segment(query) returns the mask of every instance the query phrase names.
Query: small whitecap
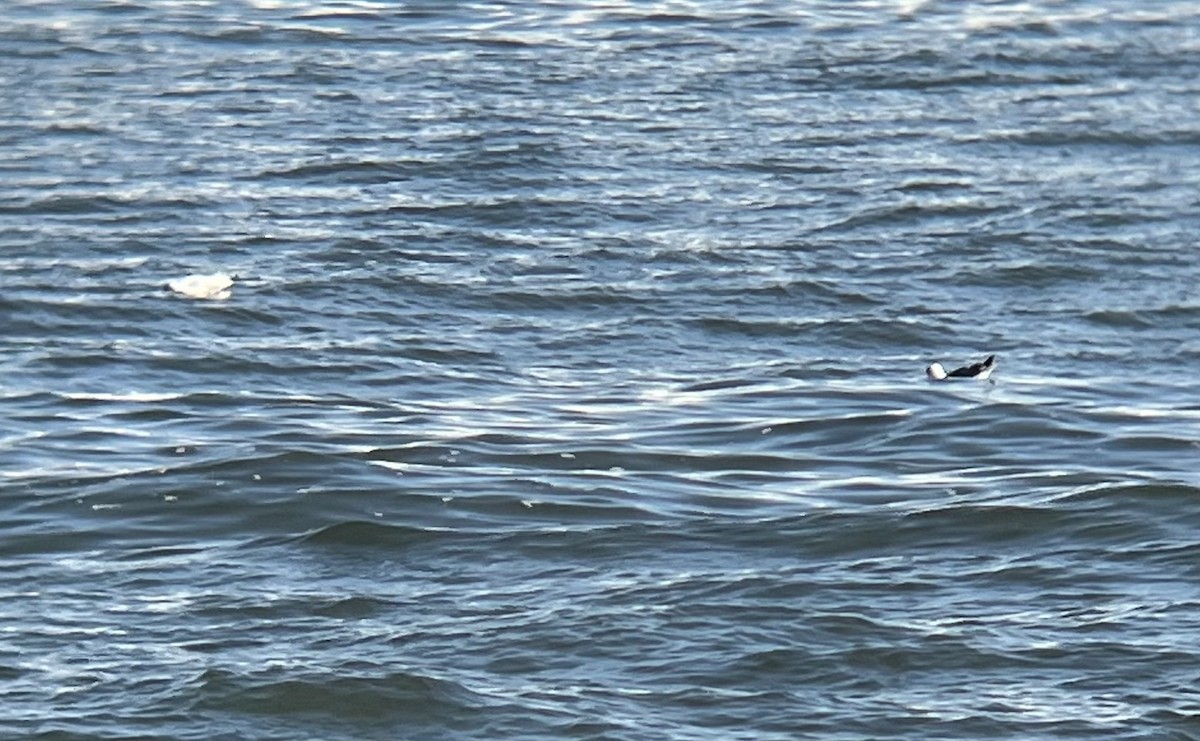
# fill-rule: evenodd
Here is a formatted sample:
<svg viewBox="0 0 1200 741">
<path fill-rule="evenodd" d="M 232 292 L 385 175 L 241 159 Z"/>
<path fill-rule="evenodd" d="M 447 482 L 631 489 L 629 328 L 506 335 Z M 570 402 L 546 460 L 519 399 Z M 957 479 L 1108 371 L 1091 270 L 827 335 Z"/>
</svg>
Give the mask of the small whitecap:
<svg viewBox="0 0 1200 741">
<path fill-rule="evenodd" d="M 147 402 L 157 402 L 173 400 L 180 398 L 180 394 L 170 393 L 149 393 L 137 392 L 115 393 L 79 393 L 63 392 L 61 397 L 72 400 L 95 401 L 121 401 L 138 403 Z"/>
<path fill-rule="evenodd" d="M 405 471 L 410 468 L 410 464 L 403 462 L 383 460 L 371 460 L 367 463 L 393 471 L 397 476 L 401 476 L 405 475 Z"/>
</svg>

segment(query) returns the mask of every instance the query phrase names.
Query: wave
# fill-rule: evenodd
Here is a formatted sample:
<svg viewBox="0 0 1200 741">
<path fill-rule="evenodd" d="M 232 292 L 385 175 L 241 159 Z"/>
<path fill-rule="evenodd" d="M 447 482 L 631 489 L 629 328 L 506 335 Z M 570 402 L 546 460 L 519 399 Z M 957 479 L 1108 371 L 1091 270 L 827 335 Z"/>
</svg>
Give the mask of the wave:
<svg viewBox="0 0 1200 741">
<path fill-rule="evenodd" d="M 388 524 L 365 521 L 349 521 L 323 526 L 298 537 L 300 542 L 323 547 L 351 547 L 369 550 L 382 548 L 386 550 L 405 549 L 418 546 L 448 537 L 448 534 L 427 528 Z"/>
<path fill-rule="evenodd" d="M 373 665 L 366 660 L 331 668 L 326 672 L 297 673 L 268 669 L 257 671 L 206 670 L 191 681 L 184 699 L 193 712 L 218 712 L 257 716 L 268 728 L 319 729 L 339 734 L 347 724 L 357 728 L 427 730 L 440 729 L 456 725 L 485 723 L 489 713 L 504 706 L 504 702 L 472 690 L 459 682 L 416 671 L 397 671 L 385 665 Z"/>
</svg>

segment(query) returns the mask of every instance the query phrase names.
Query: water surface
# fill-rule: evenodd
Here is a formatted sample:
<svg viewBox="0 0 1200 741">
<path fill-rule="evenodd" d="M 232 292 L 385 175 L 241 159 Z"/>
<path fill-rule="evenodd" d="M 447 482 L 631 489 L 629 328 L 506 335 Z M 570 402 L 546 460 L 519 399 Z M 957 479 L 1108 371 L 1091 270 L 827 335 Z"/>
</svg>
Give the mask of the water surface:
<svg viewBox="0 0 1200 741">
<path fill-rule="evenodd" d="M 1198 738 L 1196 631 L 1200 419 L 1195 177 L 1200 164 L 1198 11 L 1190 4 L 866 2 L 610 3 L 279 3 L 8 3 L 0 13 L 0 145 L 0 564 L 0 732 L 13 738 L 518 739 Z M 993 352 L 1001 361 L 992 383 L 927 384 L 924 365 L 973 362 Z M 164 289 L 170 279 L 220 271 L 237 276 L 228 300 L 192 301 Z"/>
</svg>

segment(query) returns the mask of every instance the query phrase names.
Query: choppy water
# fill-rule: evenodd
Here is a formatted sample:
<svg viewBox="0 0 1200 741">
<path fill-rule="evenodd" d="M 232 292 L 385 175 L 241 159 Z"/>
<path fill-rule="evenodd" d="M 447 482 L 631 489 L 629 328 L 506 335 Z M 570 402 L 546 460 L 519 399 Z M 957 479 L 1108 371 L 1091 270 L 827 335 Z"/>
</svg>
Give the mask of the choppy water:
<svg viewBox="0 0 1200 741">
<path fill-rule="evenodd" d="M 290 3 L 205 2 L 6 3 L 0 11 L 0 410 L 0 735 L 13 738 L 390 739 L 1200 738 L 1200 424 L 1197 172 L 1200 168 L 1200 11 L 1190 2 Z M 238 277 L 229 300 L 192 301 L 163 290 L 167 280 L 218 270 Z M 999 354 L 994 383 L 927 384 L 924 365 L 972 361 Z"/>
</svg>

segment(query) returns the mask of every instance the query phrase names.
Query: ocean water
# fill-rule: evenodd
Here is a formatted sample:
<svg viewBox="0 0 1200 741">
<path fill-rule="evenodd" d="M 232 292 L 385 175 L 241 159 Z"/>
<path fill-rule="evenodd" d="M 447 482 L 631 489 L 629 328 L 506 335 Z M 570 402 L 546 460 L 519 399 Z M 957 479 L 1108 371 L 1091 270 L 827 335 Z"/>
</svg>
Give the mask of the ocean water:
<svg viewBox="0 0 1200 741">
<path fill-rule="evenodd" d="M 50 739 L 1200 739 L 1200 260 L 1200 8 L 1182 0 L 1018 2 L 275 2 L 270 0 L 6 2 L 0 16 L 0 737 Z M 994 352 L 1000 363 L 990 382 L 926 382 L 925 365 L 974 362 Z M 190 299 L 165 289 L 169 280 L 215 272 L 235 277 L 228 298 Z"/>
</svg>

